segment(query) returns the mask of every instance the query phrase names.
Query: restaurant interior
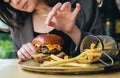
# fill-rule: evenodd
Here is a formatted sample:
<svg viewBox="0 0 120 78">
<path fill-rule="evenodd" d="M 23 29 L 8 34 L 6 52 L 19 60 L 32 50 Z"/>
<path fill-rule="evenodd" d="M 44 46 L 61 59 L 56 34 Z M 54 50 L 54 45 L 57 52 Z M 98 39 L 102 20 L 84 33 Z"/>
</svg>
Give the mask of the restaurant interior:
<svg viewBox="0 0 120 78">
<path fill-rule="evenodd" d="M 104 23 L 106 30 L 106 35 L 109 35 L 113 37 L 113 39 L 114 37 L 116 41 L 119 42 L 120 42 L 120 1 L 118 0 L 102 0 L 104 1 L 102 6 L 99 7 L 102 19 Z"/>
<path fill-rule="evenodd" d="M 0 73 L 0 77 L 3 78 L 17 78 L 15 77 L 22 78 L 38 78 L 42 77 L 49 78 L 80 78 L 81 75 L 81 78 L 87 78 L 85 77 L 92 78 L 101 78 L 101 77 L 105 78 L 109 77 L 110 78 L 115 78 L 120 77 L 120 57 L 118 58 L 119 60 L 115 65 L 110 65 L 110 66 L 105 63 L 103 62 L 105 61 L 98 60 L 102 63 L 106 65 L 106 66 L 99 68 L 98 67 L 90 68 L 88 66 L 88 69 L 84 68 L 83 69 L 78 68 L 69 68 L 71 69 L 67 70 L 67 67 L 62 69 L 49 68 L 49 66 L 47 70 L 47 68 L 31 67 L 30 69 L 29 63 L 28 61 L 25 65 L 23 62 L 19 62 L 19 60 L 14 57 L 13 53 L 14 49 L 13 51 L 12 41 L 9 29 L 9 27 L 1 21 L 0 22 L 0 72 L 4 72 L 5 73 Z M 118 46 L 118 50 L 120 50 L 120 0 L 97 0 L 99 10 L 102 21 L 105 28 L 106 36 L 110 36 L 117 42 Z M 109 56 L 105 55 L 108 58 L 113 62 Z M 69 70 L 71 70 L 74 72 L 70 72 Z M 73 74 L 74 73 L 78 75 L 73 75 Z M 119 51 L 119 56 L 120 56 L 120 52 Z M 20 66 L 17 64 L 20 63 Z M 4 74 L 7 73 L 8 75 Z M 86 69 L 85 70 L 85 71 L 82 70 Z M 27 65 L 29 66 L 24 66 Z M 41 72 L 43 73 L 38 73 Z M 77 69 L 81 69 L 79 70 Z M 46 73 L 47 71 L 47 75 Z M 78 73 L 77 72 L 78 70 Z M 56 72 L 58 73 L 55 73 Z M 66 73 L 67 72 L 69 73 Z"/>
</svg>

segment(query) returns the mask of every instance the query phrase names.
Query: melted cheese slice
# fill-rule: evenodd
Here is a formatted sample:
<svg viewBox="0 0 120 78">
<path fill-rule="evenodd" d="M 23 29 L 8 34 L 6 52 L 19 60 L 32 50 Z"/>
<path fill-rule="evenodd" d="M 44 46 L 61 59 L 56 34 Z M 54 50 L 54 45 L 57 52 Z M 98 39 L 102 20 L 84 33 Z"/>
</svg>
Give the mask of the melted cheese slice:
<svg viewBox="0 0 120 78">
<path fill-rule="evenodd" d="M 50 51 L 54 49 L 57 49 L 58 51 L 62 51 L 60 50 L 62 49 L 60 45 L 55 44 L 53 45 L 49 44 L 45 46 L 50 50 L 48 51 Z"/>
</svg>

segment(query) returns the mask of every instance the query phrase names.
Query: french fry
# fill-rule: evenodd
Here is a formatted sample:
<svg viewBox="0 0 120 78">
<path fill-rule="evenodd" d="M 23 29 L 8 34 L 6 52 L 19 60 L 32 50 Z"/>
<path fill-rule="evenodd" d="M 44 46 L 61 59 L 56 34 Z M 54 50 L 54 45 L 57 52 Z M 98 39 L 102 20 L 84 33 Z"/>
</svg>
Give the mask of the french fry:
<svg viewBox="0 0 120 78">
<path fill-rule="evenodd" d="M 100 53 L 94 53 L 90 52 L 92 53 L 87 53 L 88 56 L 100 56 L 102 54 Z"/>
<path fill-rule="evenodd" d="M 44 64 L 44 63 L 40 65 L 45 67 L 54 66 L 59 66 L 60 64 L 71 63 L 69 62 L 74 62 L 78 60 L 83 60 L 82 56 L 81 58 L 74 58 L 62 60 L 53 62 L 49 62 Z"/>
<path fill-rule="evenodd" d="M 52 54 L 49 56 L 54 60 L 59 61 L 63 60 L 63 59 L 56 56 Z"/>
<path fill-rule="evenodd" d="M 99 48 L 95 48 L 97 49 L 90 49 L 92 53 L 101 53 L 101 49 Z"/>
<path fill-rule="evenodd" d="M 64 59 L 69 59 L 68 55 L 66 55 L 65 54 Z"/>
<path fill-rule="evenodd" d="M 90 46 L 91 49 L 94 49 L 95 45 L 93 42 Z"/>
<path fill-rule="evenodd" d="M 49 56 L 52 58 L 52 61 L 47 61 L 40 65 L 41 66 L 47 67 L 54 66 L 80 66 L 86 64 L 84 65 L 89 65 L 89 63 L 94 62 L 98 60 L 100 58 L 102 49 L 101 48 L 97 46 L 97 48 L 95 48 L 95 44 L 93 42 L 90 47 L 90 49 L 86 49 L 79 55 L 73 58 L 69 58 L 68 56 L 64 56 L 64 59 L 57 57 L 57 56 L 52 54 L 52 55 Z"/>
<path fill-rule="evenodd" d="M 89 64 L 82 64 L 74 62 L 69 62 L 71 63 L 62 64 L 59 66 L 65 66 L 63 67 L 68 66 L 70 66 L 75 67 L 73 66 L 80 67 L 84 67 L 84 68 L 89 66 Z"/>
</svg>

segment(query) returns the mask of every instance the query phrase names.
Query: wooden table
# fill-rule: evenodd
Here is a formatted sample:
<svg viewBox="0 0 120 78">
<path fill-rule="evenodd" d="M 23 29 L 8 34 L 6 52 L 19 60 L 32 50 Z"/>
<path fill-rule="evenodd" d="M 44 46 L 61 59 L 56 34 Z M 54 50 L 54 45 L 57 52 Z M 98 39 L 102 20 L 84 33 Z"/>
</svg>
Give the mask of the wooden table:
<svg viewBox="0 0 120 78">
<path fill-rule="evenodd" d="M 18 59 L 0 59 L 0 78 L 116 78 L 120 77 L 120 71 L 110 72 L 105 72 L 107 73 L 103 72 L 105 73 L 91 74 L 77 75 L 62 75 L 58 74 L 60 75 L 56 74 L 52 74 L 38 73 L 26 71 L 22 70 L 20 66 L 18 64 Z"/>
</svg>

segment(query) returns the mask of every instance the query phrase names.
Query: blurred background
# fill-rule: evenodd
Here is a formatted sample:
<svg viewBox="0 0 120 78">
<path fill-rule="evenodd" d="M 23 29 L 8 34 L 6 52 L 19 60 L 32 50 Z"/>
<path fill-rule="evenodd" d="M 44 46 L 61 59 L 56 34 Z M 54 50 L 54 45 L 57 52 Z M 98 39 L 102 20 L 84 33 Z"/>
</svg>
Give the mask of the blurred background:
<svg viewBox="0 0 120 78">
<path fill-rule="evenodd" d="M 98 4 L 98 9 L 99 7 L 101 17 L 105 27 L 106 31 L 106 35 L 112 36 L 119 44 L 120 42 L 120 0 L 97 0 Z M 4 58 L 2 59 L 8 58 L 12 58 L 13 49 L 12 42 L 9 30 L 9 27 L 2 22 L 0 20 L 0 58 Z"/>
<path fill-rule="evenodd" d="M 106 31 L 106 35 L 110 35 L 111 36 L 118 42 L 120 42 L 120 0 L 97 0 L 98 2 L 98 6 L 101 14 L 102 20 L 103 20 Z"/>
<path fill-rule="evenodd" d="M 13 49 L 11 37 L 8 26 L 2 22 L 0 20 L 0 58 L 12 58 Z"/>
</svg>

